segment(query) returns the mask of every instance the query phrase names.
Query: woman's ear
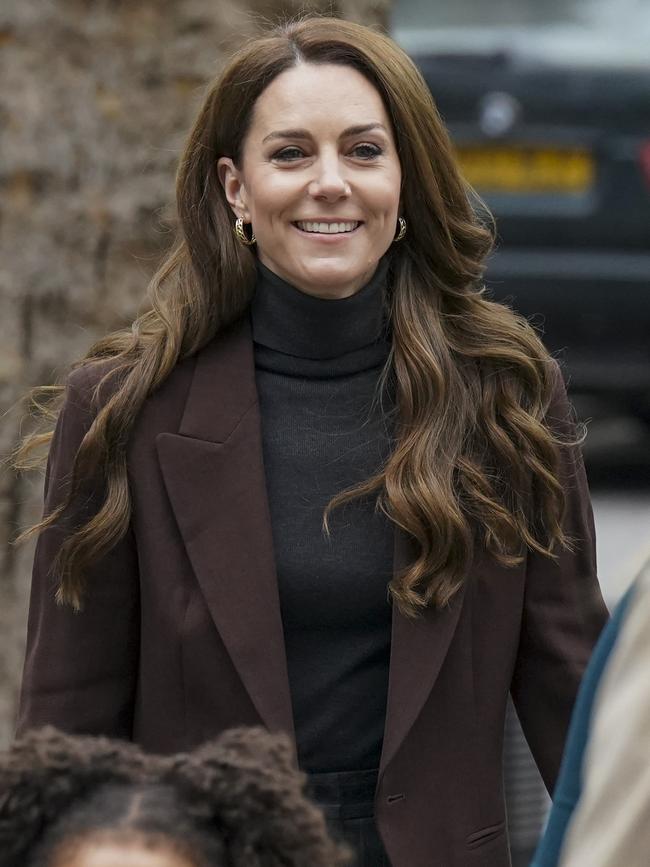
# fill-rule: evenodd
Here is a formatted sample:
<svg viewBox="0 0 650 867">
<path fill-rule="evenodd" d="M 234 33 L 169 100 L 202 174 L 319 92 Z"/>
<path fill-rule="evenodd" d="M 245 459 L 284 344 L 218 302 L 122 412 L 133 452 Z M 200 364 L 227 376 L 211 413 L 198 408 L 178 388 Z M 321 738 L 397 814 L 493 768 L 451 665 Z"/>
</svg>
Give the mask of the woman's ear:
<svg viewBox="0 0 650 867">
<path fill-rule="evenodd" d="M 250 222 L 250 215 L 246 203 L 246 190 L 244 185 L 241 171 L 235 165 L 232 159 L 228 157 L 221 157 L 217 163 L 217 168 L 218 176 L 225 193 L 226 198 L 236 216 L 241 218 L 246 222 Z"/>
</svg>

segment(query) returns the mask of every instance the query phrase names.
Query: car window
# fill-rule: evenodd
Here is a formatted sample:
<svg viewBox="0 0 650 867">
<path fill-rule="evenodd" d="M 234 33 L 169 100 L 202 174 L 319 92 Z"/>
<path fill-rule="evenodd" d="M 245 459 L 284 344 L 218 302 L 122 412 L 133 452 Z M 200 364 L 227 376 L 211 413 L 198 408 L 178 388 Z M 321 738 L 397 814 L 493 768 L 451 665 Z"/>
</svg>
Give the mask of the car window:
<svg viewBox="0 0 650 867">
<path fill-rule="evenodd" d="M 487 4 L 478 0 L 454 0 L 453 4 L 445 0 L 396 0 L 393 5 L 393 15 L 397 26 L 432 26 L 441 27 L 472 26 L 503 27 L 537 25 L 545 26 L 566 25 L 580 25 L 597 31 L 609 28 L 614 23 L 621 23 L 632 31 L 638 20 L 650 20 L 650 4 L 645 0 L 587 0 L 492 0 Z"/>
<path fill-rule="evenodd" d="M 467 51 L 486 52 L 503 50 L 526 57 L 540 55 L 549 62 L 597 65 L 638 65 L 650 67 L 650 0 L 511 0 L 453 0 L 395 0 L 392 7 L 391 28 L 393 37 L 410 53 Z"/>
</svg>

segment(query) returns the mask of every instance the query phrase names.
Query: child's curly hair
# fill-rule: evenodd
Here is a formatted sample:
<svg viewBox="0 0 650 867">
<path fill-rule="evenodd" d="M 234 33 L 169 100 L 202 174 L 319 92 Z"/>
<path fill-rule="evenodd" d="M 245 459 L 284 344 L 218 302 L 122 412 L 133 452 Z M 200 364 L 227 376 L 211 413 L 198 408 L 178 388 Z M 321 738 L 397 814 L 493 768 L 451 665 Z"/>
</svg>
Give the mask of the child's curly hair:
<svg viewBox="0 0 650 867">
<path fill-rule="evenodd" d="M 322 812 L 303 795 L 304 775 L 294 769 L 289 739 L 254 728 L 231 730 L 190 753 L 166 757 L 147 755 L 134 744 L 99 737 L 66 735 L 49 727 L 28 733 L 0 757 L 0 867 L 49 867 L 92 839 L 130 840 L 167 847 L 198 867 L 338 867 L 349 863 L 348 850 L 329 840 Z"/>
</svg>

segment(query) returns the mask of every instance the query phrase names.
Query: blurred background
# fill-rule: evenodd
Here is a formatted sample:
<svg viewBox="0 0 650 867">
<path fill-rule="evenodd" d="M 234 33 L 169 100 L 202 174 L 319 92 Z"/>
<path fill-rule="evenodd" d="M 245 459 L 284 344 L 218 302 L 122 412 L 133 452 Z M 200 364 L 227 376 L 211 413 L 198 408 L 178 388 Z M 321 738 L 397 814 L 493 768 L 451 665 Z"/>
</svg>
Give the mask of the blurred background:
<svg viewBox="0 0 650 867">
<path fill-rule="evenodd" d="M 233 49 L 264 20 L 313 9 L 385 28 L 412 56 L 423 73 L 454 140 L 463 171 L 497 219 L 498 243 L 486 277 L 491 295 L 529 316 L 561 363 L 578 416 L 589 424 L 584 449 L 592 491 L 599 546 L 599 568 L 606 600 L 613 606 L 650 551 L 650 0 L 388 0 L 342 0 L 335 2 L 269 0 L 3 0 L 0 12 L 0 345 L 0 448 L 5 455 L 27 427 L 15 405 L 30 385 L 53 382 L 104 332 L 130 322 L 142 307 L 144 288 L 168 242 L 174 221 L 173 182 L 177 159 L 207 83 Z M 0 748 L 11 738 L 23 650 L 32 544 L 15 549 L 8 540 L 40 516 L 41 476 L 16 478 L 4 470 L 0 480 Z M 509 717 L 505 768 L 514 866 L 528 863 L 547 804 L 513 715 Z"/>
</svg>

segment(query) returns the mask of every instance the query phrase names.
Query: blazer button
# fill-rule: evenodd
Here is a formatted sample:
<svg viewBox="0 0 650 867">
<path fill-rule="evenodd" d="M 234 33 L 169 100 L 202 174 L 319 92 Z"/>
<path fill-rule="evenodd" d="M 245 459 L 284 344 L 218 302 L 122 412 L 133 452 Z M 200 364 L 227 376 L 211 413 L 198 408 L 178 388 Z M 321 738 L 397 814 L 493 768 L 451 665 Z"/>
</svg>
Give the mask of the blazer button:
<svg viewBox="0 0 650 867">
<path fill-rule="evenodd" d="M 406 797 L 404 793 L 399 793 L 397 794 L 391 794 L 386 797 L 386 802 L 391 805 L 400 801 L 405 800 Z"/>
</svg>

